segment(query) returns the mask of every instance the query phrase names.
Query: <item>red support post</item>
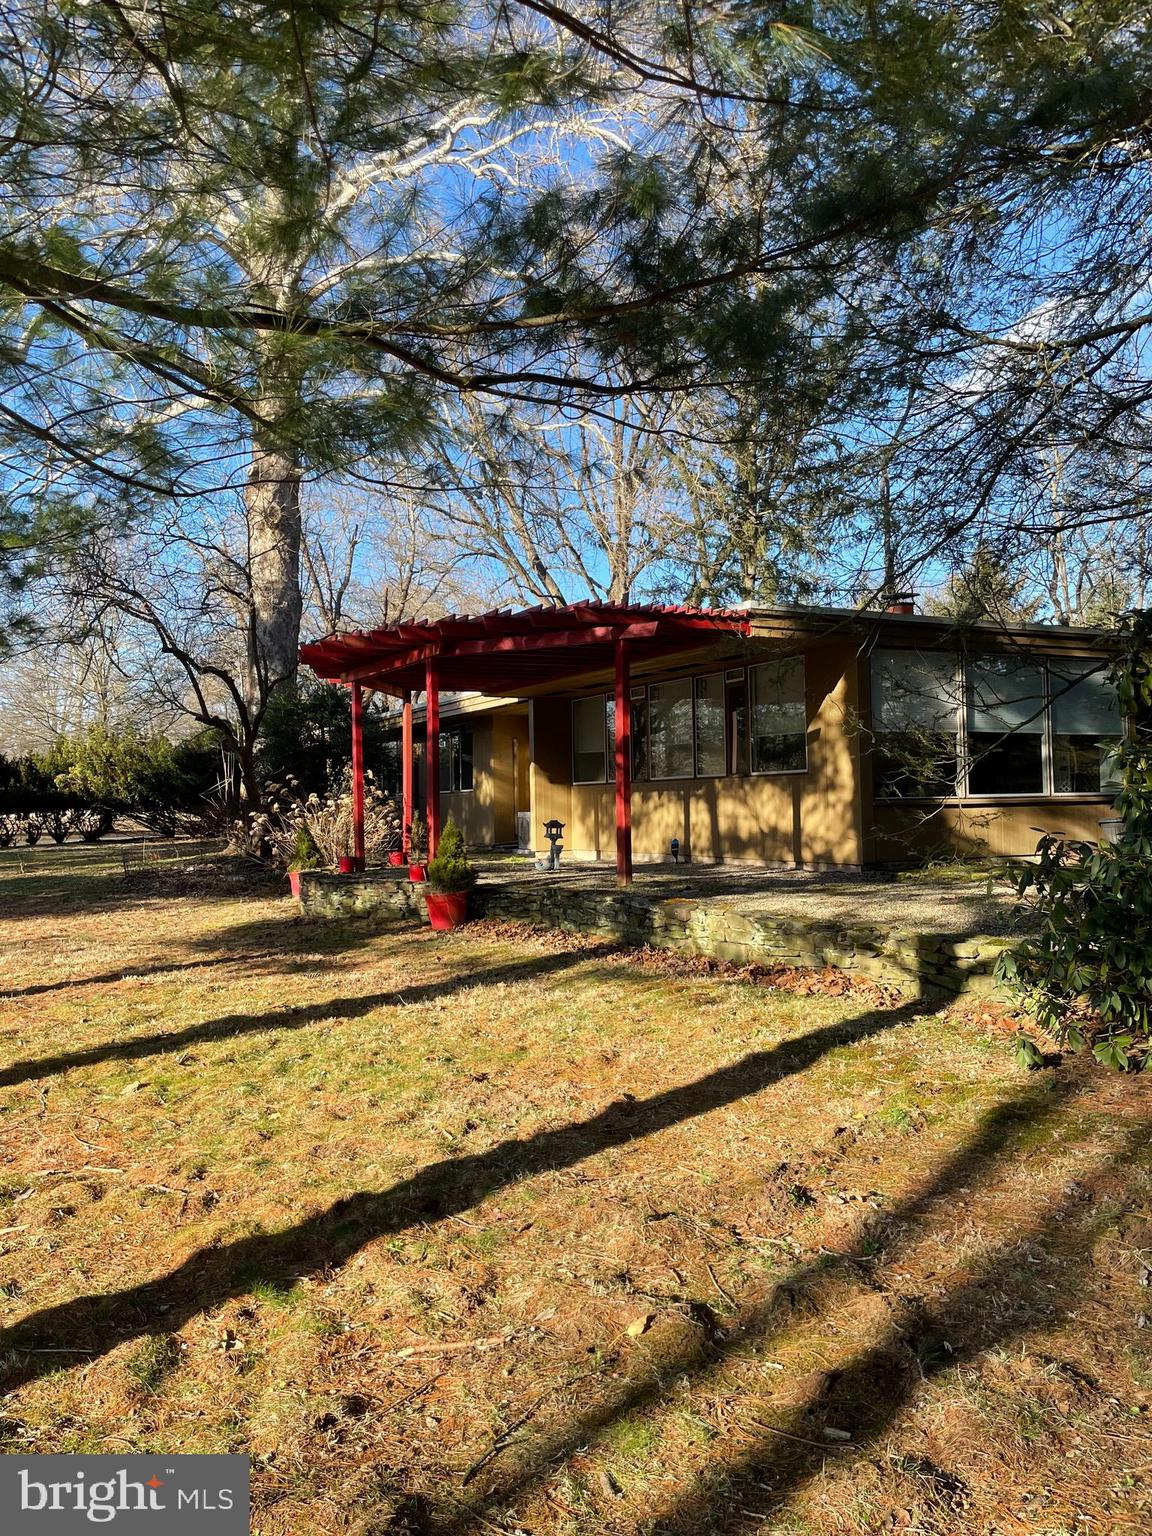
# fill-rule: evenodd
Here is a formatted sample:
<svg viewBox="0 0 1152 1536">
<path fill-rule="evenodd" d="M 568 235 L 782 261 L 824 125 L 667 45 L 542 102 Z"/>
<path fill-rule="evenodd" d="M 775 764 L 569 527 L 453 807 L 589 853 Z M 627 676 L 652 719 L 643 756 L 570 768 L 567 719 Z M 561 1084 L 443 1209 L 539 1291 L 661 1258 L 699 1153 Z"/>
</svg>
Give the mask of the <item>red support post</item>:
<svg viewBox="0 0 1152 1536">
<path fill-rule="evenodd" d="M 615 646 L 615 803 L 617 880 L 620 885 L 630 885 L 633 879 L 632 860 L 631 797 L 632 747 L 632 723 L 629 657 L 625 640 L 617 639 Z"/>
<path fill-rule="evenodd" d="M 405 692 L 402 709 L 402 762 L 401 766 L 402 788 L 402 847 L 406 858 L 411 852 L 410 832 L 413 813 L 413 716 L 411 692 Z"/>
<path fill-rule="evenodd" d="M 358 682 L 352 682 L 351 688 L 352 804 L 353 826 L 353 853 L 357 869 L 362 871 L 365 866 L 364 785 L 363 720 L 362 685 Z"/>
<path fill-rule="evenodd" d="M 425 664 L 426 734 L 425 760 L 427 779 L 428 856 L 430 860 L 436 855 L 440 834 L 439 678 L 438 658 L 430 655 Z"/>
</svg>

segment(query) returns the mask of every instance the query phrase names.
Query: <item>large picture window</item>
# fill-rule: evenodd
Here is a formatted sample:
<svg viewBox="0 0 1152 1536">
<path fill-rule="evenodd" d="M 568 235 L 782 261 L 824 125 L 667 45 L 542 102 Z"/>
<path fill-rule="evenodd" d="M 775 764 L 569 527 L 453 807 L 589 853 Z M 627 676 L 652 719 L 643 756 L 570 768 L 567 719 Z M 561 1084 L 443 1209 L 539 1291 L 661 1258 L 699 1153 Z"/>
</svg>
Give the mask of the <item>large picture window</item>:
<svg viewBox="0 0 1152 1536">
<path fill-rule="evenodd" d="M 962 668 L 954 654 L 878 650 L 872 657 L 872 714 L 876 792 L 880 797 L 1017 796 L 1107 792 L 1116 787 L 1115 760 L 1124 728 L 1115 694 L 1106 680 L 1102 662 L 1018 654 L 989 654 L 967 657 Z"/>
<path fill-rule="evenodd" d="M 692 679 L 685 678 L 649 685 L 649 766 L 652 779 L 692 777 L 694 769 L 693 695 Z"/>
<path fill-rule="evenodd" d="M 802 771 L 806 768 L 807 720 L 804 665 L 800 658 L 790 658 L 754 666 L 749 669 L 751 693 L 751 770 L 756 774 Z"/>
<path fill-rule="evenodd" d="M 439 743 L 440 773 L 440 787 L 442 792 L 469 791 L 474 788 L 473 734 L 470 730 L 454 729 L 440 734 Z"/>
<path fill-rule="evenodd" d="M 878 652 L 873 653 L 871 670 L 876 793 L 890 797 L 944 797 L 956 794 L 958 778 L 958 713 L 960 702 L 959 661 L 954 653 Z"/>
<path fill-rule="evenodd" d="M 632 775 L 634 783 L 747 774 L 803 771 L 806 766 L 806 704 L 803 660 L 793 658 L 752 667 L 632 687 Z M 600 694 L 572 702 L 572 783 L 601 785 L 615 779 L 615 695 Z"/>
</svg>

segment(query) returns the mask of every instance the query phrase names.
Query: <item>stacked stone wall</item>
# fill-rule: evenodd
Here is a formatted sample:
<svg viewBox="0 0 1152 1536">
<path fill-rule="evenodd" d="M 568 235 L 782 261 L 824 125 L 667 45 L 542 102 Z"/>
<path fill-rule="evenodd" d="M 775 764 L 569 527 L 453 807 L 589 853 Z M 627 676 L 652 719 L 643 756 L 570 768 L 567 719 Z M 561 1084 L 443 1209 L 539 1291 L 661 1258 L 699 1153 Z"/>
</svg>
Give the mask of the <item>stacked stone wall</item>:
<svg viewBox="0 0 1152 1536">
<path fill-rule="evenodd" d="M 822 923 L 742 911 L 738 897 L 664 897 L 635 890 L 605 891 L 543 878 L 538 881 L 483 881 L 472 894 L 470 909 L 475 916 L 601 936 L 631 947 L 650 945 L 742 964 L 786 964 L 809 969 L 829 965 L 894 986 L 912 996 L 1002 995 L 993 972 L 998 955 L 1014 941 L 1003 937 L 943 935 L 836 922 Z M 317 917 L 368 917 L 394 914 L 427 921 L 422 888 L 409 882 L 406 871 L 351 876 L 307 872 L 301 881 L 304 912 Z"/>
</svg>

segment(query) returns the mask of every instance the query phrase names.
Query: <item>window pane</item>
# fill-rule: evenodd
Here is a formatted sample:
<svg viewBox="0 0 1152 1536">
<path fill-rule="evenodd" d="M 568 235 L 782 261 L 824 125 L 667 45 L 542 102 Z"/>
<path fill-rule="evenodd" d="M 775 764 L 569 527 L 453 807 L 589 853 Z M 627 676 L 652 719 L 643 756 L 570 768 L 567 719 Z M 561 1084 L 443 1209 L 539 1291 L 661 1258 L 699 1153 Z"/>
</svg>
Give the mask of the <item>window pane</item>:
<svg viewBox="0 0 1152 1536">
<path fill-rule="evenodd" d="M 1039 794 L 1043 792 L 1042 735 L 1024 732 L 1008 734 L 970 732 L 968 737 L 969 755 L 969 793 L 977 795 Z"/>
<path fill-rule="evenodd" d="M 650 769 L 648 743 L 648 708 L 646 690 L 639 697 L 633 696 L 632 703 L 632 775 L 634 781 L 648 781 L 650 777 Z"/>
<path fill-rule="evenodd" d="M 458 746 L 458 738 L 449 733 L 441 733 L 439 737 L 439 768 L 440 788 L 442 792 L 450 792 L 455 786 L 453 755 Z"/>
<path fill-rule="evenodd" d="M 956 733 L 923 729 L 876 733 L 873 759 L 875 794 L 886 798 L 897 797 L 942 798 L 954 796 L 958 793 L 958 754 Z"/>
<path fill-rule="evenodd" d="M 728 682 L 726 688 L 728 773 L 735 775 L 746 775 L 749 770 L 748 735 L 747 685 L 742 677 L 739 682 Z"/>
<path fill-rule="evenodd" d="M 806 704 L 803 660 L 798 657 L 750 667 L 752 695 L 751 716 L 751 765 L 753 773 L 764 773 L 803 770 L 806 766 Z"/>
<path fill-rule="evenodd" d="M 590 698 L 574 701 L 572 711 L 573 783 L 604 782 L 606 767 L 605 734 L 605 695 L 597 695 Z"/>
<path fill-rule="evenodd" d="M 967 715 L 968 723 L 969 793 L 1003 795 L 1043 792 L 1044 675 L 1041 665 L 1011 656 L 987 656 L 970 660 L 967 667 L 968 689 Z"/>
<path fill-rule="evenodd" d="M 610 694 L 605 696 L 605 725 L 607 754 L 606 759 L 606 777 L 608 782 L 615 782 L 615 753 L 616 731 L 615 720 L 616 716 L 614 695 Z"/>
<path fill-rule="evenodd" d="M 1044 728 L 1044 674 L 1041 665 L 1009 656 L 973 658 L 967 665 L 968 693 L 968 729 L 973 732 L 1002 734 L 1008 730 L 1042 735 Z"/>
<path fill-rule="evenodd" d="M 726 773 L 727 759 L 725 735 L 725 689 L 722 673 L 696 678 L 694 682 L 695 700 L 695 716 L 696 776 L 722 776 Z"/>
<path fill-rule="evenodd" d="M 1052 660 L 1049 669 L 1053 731 L 1053 793 L 1092 793 L 1120 787 L 1115 755 L 1124 731 L 1116 693 L 1107 681 L 1103 663 Z"/>
<path fill-rule="evenodd" d="M 650 769 L 652 779 L 692 776 L 694 753 L 693 747 L 692 700 L 691 679 L 680 679 L 675 681 L 651 685 L 649 689 L 649 737 Z"/>
<path fill-rule="evenodd" d="M 473 734 L 470 730 L 459 733 L 458 740 L 459 753 L 458 760 L 459 766 L 458 789 L 463 790 L 472 790 L 474 786 L 473 751 Z"/>
<path fill-rule="evenodd" d="M 1118 737 L 1122 734 L 1122 719 L 1116 692 L 1106 679 L 1104 664 L 1059 662 L 1054 661 L 1050 664 L 1053 728 L 1058 734 L 1111 736 Z"/>
<path fill-rule="evenodd" d="M 952 653 L 923 653 L 906 651 L 874 651 L 871 663 L 873 729 L 878 733 L 923 730 L 954 736 L 958 728 L 957 716 L 960 702 L 959 675 L 956 655 Z"/>
<path fill-rule="evenodd" d="M 883 797 L 941 798 L 957 794 L 960 689 L 958 658 L 952 651 L 923 653 L 913 650 L 879 650 L 872 654 L 871 669 L 875 793 Z"/>
<path fill-rule="evenodd" d="M 380 770 L 380 786 L 385 794 L 396 800 L 400 800 L 402 778 L 401 757 L 402 749 L 399 740 L 391 740 L 380 743 L 378 747 Z"/>
<path fill-rule="evenodd" d="M 1053 793 L 1093 793 L 1116 790 L 1121 787 L 1118 759 L 1119 738 L 1109 739 L 1090 735 L 1054 735 L 1053 742 Z"/>
</svg>

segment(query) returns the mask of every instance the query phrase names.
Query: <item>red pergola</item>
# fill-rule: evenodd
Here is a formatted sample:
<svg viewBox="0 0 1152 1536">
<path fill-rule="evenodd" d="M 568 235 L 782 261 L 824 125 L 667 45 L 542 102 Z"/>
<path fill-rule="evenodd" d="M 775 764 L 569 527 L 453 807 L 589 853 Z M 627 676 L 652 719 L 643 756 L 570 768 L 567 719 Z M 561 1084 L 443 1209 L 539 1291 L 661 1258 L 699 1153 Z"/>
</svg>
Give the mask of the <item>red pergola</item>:
<svg viewBox="0 0 1152 1536">
<path fill-rule="evenodd" d="M 412 693 L 424 690 L 426 706 L 429 854 L 434 855 L 440 832 L 439 699 L 441 690 L 472 691 L 493 696 L 527 696 L 563 682 L 607 671 L 614 672 L 616 713 L 615 788 L 618 878 L 625 884 L 631 882 L 631 666 L 713 644 L 721 637 L 749 634 L 748 616 L 742 612 L 662 606 L 588 602 L 565 606 L 507 610 L 398 624 L 366 632 L 336 634 L 300 648 L 300 657 L 319 677 L 351 687 L 355 856 L 363 866 L 363 784 L 362 689 L 367 687 L 402 699 L 403 822 L 406 840 L 413 807 Z"/>
</svg>

